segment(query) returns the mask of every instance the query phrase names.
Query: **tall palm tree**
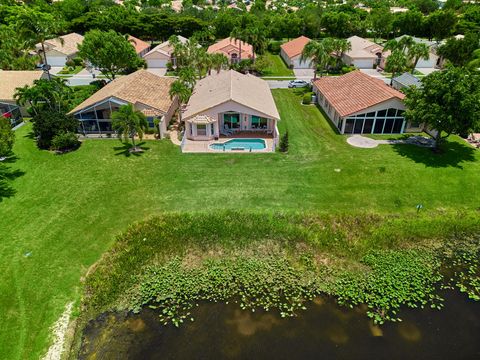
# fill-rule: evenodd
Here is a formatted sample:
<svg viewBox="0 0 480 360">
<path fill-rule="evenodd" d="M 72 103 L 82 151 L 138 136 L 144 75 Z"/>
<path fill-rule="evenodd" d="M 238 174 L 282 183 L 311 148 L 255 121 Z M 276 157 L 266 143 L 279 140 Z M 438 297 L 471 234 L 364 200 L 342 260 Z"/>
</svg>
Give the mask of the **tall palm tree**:
<svg viewBox="0 0 480 360">
<path fill-rule="evenodd" d="M 23 7 L 17 16 L 16 25 L 18 28 L 19 35 L 24 37 L 30 41 L 34 45 L 40 42 L 42 51 L 44 64 L 49 79 L 51 79 L 45 48 L 45 42 L 50 39 L 57 37 L 57 33 L 61 31 L 61 24 L 52 14 L 41 12 L 33 8 Z M 63 41 L 60 37 L 59 40 L 62 44 Z"/>
<path fill-rule="evenodd" d="M 413 74 L 418 63 L 419 59 L 428 60 L 430 57 L 430 50 L 428 46 L 424 43 L 414 43 L 408 48 L 407 53 L 407 58 L 411 63 L 411 68 L 412 66 L 411 73 Z"/>
<path fill-rule="evenodd" d="M 169 92 L 170 98 L 172 101 L 176 97 L 179 103 L 179 109 L 178 113 L 180 123 L 182 120 L 182 111 L 183 105 L 187 103 L 192 94 L 192 89 L 184 82 L 180 78 L 179 80 L 174 81 L 171 86 Z"/>
<path fill-rule="evenodd" d="M 222 53 L 214 53 L 210 55 L 210 56 L 212 67 L 218 73 L 223 69 L 227 68 L 228 66 L 228 58 Z"/>
<path fill-rule="evenodd" d="M 398 49 L 393 51 L 387 59 L 386 63 L 385 70 L 392 73 L 390 84 L 391 86 L 393 83 L 393 78 L 397 75 L 395 74 L 401 73 L 407 69 L 408 65 L 408 61 L 406 55 L 400 50 Z"/>
<path fill-rule="evenodd" d="M 339 68 L 342 62 L 342 60 L 344 53 L 350 51 L 351 49 L 351 44 L 348 40 L 344 39 L 339 39 L 335 38 L 333 41 L 332 45 L 333 49 L 333 53 L 336 59 L 336 67 Z"/>
<path fill-rule="evenodd" d="M 186 85 L 189 89 L 193 91 L 193 89 L 196 83 L 196 77 L 195 70 L 191 67 L 184 67 L 186 68 L 182 68 L 179 72 L 179 80 Z"/>
<path fill-rule="evenodd" d="M 230 35 L 230 39 L 235 41 L 235 44 L 238 40 L 239 42 L 239 56 L 238 60 L 241 61 L 242 51 L 242 42 L 246 41 L 245 40 L 246 34 L 245 29 L 241 28 L 243 27 L 236 26 L 238 27 L 234 27 Z"/>
<path fill-rule="evenodd" d="M 118 137 L 126 142 L 131 138 L 133 147 L 130 151 L 136 151 L 140 150 L 136 147 L 135 140 L 135 135 L 137 135 L 141 141 L 144 134 L 148 127 L 148 123 L 146 117 L 142 112 L 135 110 L 132 104 L 122 105 L 117 111 L 112 112 L 111 116 L 112 122 L 112 129 L 116 132 Z"/>
<path fill-rule="evenodd" d="M 310 65 L 314 65 L 314 81 L 317 77 L 317 71 L 320 67 L 320 76 L 322 76 L 325 69 L 332 59 L 331 57 L 332 49 L 331 43 L 325 39 L 321 41 L 312 40 L 307 43 L 304 48 L 301 55 L 301 61 L 309 61 Z"/>
<path fill-rule="evenodd" d="M 255 62 L 255 56 L 258 52 L 258 54 L 262 54 L 265 50 L 267 46 L 267 39 L 265 35 L 265 30 L 257 24 L 252 24 L 245 32 L 244 36 L 246 42 L 252 45 L 253 49 L 253 62 Z"/>
</svg>

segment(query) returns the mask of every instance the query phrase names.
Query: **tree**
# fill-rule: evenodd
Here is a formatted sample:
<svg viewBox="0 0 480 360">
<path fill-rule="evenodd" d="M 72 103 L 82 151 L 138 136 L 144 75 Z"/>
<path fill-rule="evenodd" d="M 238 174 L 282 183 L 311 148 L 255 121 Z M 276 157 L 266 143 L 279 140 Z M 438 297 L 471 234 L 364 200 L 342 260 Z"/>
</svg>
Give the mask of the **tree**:
<svg viewBox="0 0 480 360">
<path fill-rule="evenodd" d="M 244 36 L 246 42 L 252 45 L 253 49 L 253 62 L 255 62 L 255 54 L 263 54 L 267 46 L 268 41 L 265 35 L 265 28 L 257 23 L 254 23 L 246 29 Z"/>
<path fill-rule="evenodd" d="M 288 131 L 286 131 L 284 135 L 281 137 L 279 146 L 279 150 L 282 152 L 288 152 L 289 144 L 289 140 Z"/>
<path fill-rule="evenodd" d="M 36 138 L 37 146 L 41 149 L 50 149 L 51 147 L 53 138 L 62 133 L 75 133 L 78 129 L 78 121 L 71 116 L 61 112 L 47 110 L 45 111 L 41 111 L 32 118 L 33 126 L 33 131 Z"/>
<path fill-rule="evenodd" d="M 456 39 L 453 37 L 448 39 L 444 44 L 439 47 L 438 51 L 438 55 L 446 59 L 456 66 L 465 66 L 472 58 L 473 54 L 476 49 L 480 48 L 480 35 L 475 32 L 468 32 L 463 39 Z"/>
<path fill-rule="evenodd" d="M 29 111 L 32 116 L 36 116 L 43 111 L 49 111 L 61 113 L 65 113 L 70 110 L 70 102 L 72 99 L 73 89 L 66 85 L 66 80 L 56 77 L 49 80 L 41 79 L 35 80 L 32 86 L 27 85 L 21 88 L 17 88 L 14 97 L 18 105 L 23 106 L 30 105 Z"/>
<path fill-rule="evenodd" d="M 178 112 L 179 116 L 179 121 L 182 122 L 182 111 L 183 105 L 187 103 L 190 98 L 192 94 L 192 90 L 185 82 L 179 79 L 174 81 L 171 86 L 169 91 L 170 99 L 173 100 L 177 97 L 179 104 L 179 108 Z"/>
<path fill-rule="evenodd" d="M 388 72 L 392 73 L 390 84 L 391 86 L 393 82 L 393 78 L 398 74 L 403 72 L 407 69 L 408 65 L 408 61 L 406 55 L 401 51 L 397 49 L 393 51 L 387 59 L 386 62 L 385 70 Z"/>
<path fill-rule="evenodd" d="M 0 115 L 0 157 L 4 157 L 8 155 L 11 151 L 15 140 L 15 135 L 11 127 L 10 120 Z"/>
<path fill-rule="evenodd" d="M 212 70 L 213 68 L 218 74 L 222 69 L 226 69 L 228 66 L 228 58 L 222 53 L 214 53 L 210 55 L 211 62 L 212 66 Z"/>
<path fill-rule="evenodd" d="M 345 39 L 333 39 L 332 43 L 332 47 L 333 53 L 336 59 L 336 67 L 337 69 L 341 67 L 342 65 L 342 58 L 345 52 L 347 52 L 351 50 L 351 45 L 349 41 Z"/>
<path fill-rule="evenodd" d="M 378 8 L 373 8 L 371 11 L 368 19 L 374 34 L 374 43 L 377 37 L 387 37 L 393 29 L 393 15 L 390 11 L 389 7 L 382 6 Z"/>
<path fill-rule="evenodd" d="M 133 152 L 140 152 L 141 150 L 135 143 L 135 136 L 137 135 L 141 141 L 144 134 L 148 127 L 148 123 L 146 117 L 142 112 L 135 110 L 132 104 L 121 105 L 117 111 L 112 112 L 111 116 L 112 122 L 112 129 L 116 132 L 119 139 L 127 142 L 129 138 L 131 138 L 133 147 L 128 151 Z"/>
<path fill-rule="evenodd" d="M 409 62 L 410 60 L 411 66 L 411 73 L 413 74 L 417 65 L 419 60 L 421 59 L 426 60 L 428 60 L 430 56 L 430 48 L 424 43 L 414 43 L 408 48 L 407 53 L 407 58 Z"/>
<path fill-rule="evenodd" d="M 458 20 L 457 14 L 451 10 L 447 10 L 445 11 L 441 10 L 437 10 L 429 15 L 425 21 L 426 29 L 428 33 L 430 39 L 434 38 L 437 42 L 451 35 L 456 24 Z"/>
<path fill-rule="evenodd" d="M 480 126 L 480 75 L 463 68 L 448 67 L 446 70 L 435 72 L 425 77 L 422 81 L 422 88 L 413 87 L 407 90 L 407 95 L 405 102 L 407 109 L 405 119 L 425 124 L 438 131 L 435 137 L 437 151 L 443 141 L 451 134 L 467 134 Z"/>
<path fill-rule="evenodd" d="M 55 38 L 57 33 L 61 31 L 63 27 L 63 25 L 53 14 L 44 12 L 36 8 L 28 7 L 22 7 L 17 16 L 16 22 L 17 30 L 21 37 L 25 38 L 32 46 L 40 42 L 43 56 L 43 61 L 46 66 L 48 76 L 50 80 L 50 74 L 48 69 L 48 65 L 45 48 L 45 43 L 48 39 Z"/>
<path fill-rule="evenodd" d="M 21 39 L 18 35 L 16 30 L 12 26 L 0 25 L 0 69 L 7 70 L 33 70 L 39 59 L 38 56 L 32 56 L 29 54 L 30 50 L 30 43 Z"/>
<path fill-rule="evenodd" d="M 132 45 L 124 36 L 113 31 L 104 32 L 99 30 L 91 30 L 85 36 L 82 44 L 79 45 L 79 55 L 81 58 L 100 70 L 108 79 L 113 80 L 118 74 L 137 69 L 143 65 L 142 61 L 137 55 Z"/>
<path fill-rule="evenodd" d="M 320 69 L 320 76 L 322 76 L 324 70 L 326 69 L 327 65 L 331 63 L 332 59 L 331 54 L 333 50 L 332 40 L 331 38 L 327 38 L 320 41 L 311 40 L 307 43 L 304 48 L 301 55 L 301 61 L 309 61 L 311 65 L 314 65 L 314 81 L 317 77 L 317 69 Z"/>
</svg>

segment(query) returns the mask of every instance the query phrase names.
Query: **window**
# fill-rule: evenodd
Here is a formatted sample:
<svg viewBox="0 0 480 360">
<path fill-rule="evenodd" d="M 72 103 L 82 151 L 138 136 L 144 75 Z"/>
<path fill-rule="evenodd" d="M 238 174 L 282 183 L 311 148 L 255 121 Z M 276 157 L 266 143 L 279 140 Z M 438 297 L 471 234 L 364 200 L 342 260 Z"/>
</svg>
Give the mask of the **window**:
<svg viewBox="0 0 480 360">
<path fill-rule="evenodd" d="M 149 117 L 146 118 L 148 123 L 148 126 L 151 128 L 155 127 L 154 126 L 154 117 L 149 116 Z"/>
<path fill-rule="evenodd" d="M 392 117 L 396 116 L 396 114 L 397 110 L 392 108 L 389 108 L 388 111 L 387 115 L 388 117 Z"/>
<path fill-rule="evenodd" d="M 268 123 L 268 119 L 252 115 L 251 118 L 251 129 L 267 129 Z"/>
<path fill-rule="evenodd" d="M 197 126 L 197 136 L 206 136 L 207 132 L 206 134 L 206 125 L 204 124 L 199 124 L 195 125 Z"/>
<path fill-rule="evenodd" d="M 385 119 L 378 119 L 377 117 L 374 128 L 374 133 L 377 134 L 382 134 L 383 130 L 384 122 L 385 124 Z"/>
<path fill-rule="evenodd" d="M 350 118 L 346 119 L 346 120 L 344 132 L 345 134 L 349 134 L 353 133 L 353 129 L 355 120 L 351 118 Z"/>
<path fill-rule="evenodd" d="M 240 115 L 237 113 L 227 113 L 225 114 L 224 115 L 224 125 L 225 129 L 240 129 Z"/>
<path fill-rule="evenodd" d="M 363 125 L 364 121 L 363 119 L 356 119 L 354 127 L 354 133 L 357 134 L 361 134 L 362 132 Z"/>
<path fill-rule="evenodd" d="M 363 133 L 367 133 L 368 134 L 372 132 L 374 121 L 374 119 L 366 119 L 364 124 Z"/>
</svg>

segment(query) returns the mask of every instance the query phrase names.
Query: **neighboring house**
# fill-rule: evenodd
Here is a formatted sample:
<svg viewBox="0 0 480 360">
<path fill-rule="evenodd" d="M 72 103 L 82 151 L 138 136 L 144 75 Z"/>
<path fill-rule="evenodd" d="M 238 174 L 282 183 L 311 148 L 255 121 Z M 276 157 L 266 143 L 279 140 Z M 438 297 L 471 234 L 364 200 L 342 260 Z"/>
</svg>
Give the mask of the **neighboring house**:
<svg viewBox="0 0 480 360">
<path fill-rule="evenodd" d="M 150 44 L 144 41 L 130 35 L 128 36 L 128 40 L 134 47 L 136 52 L 139 57 L 143 57 L 150 49 Z"/>
<path fill-rule="evenodd" d="M 147 64 L 147 68 L 167 68 L 167 63 L 171 62 L 173 64 L 175 60 L 172 56 L 174 49 L 168 40 L 158 45 L 145 54 L 143 57 Z M 189 40 L 184 37 L 178 36 L 179 41 L 184 44 Z"/>
<path fill-rule="evenodd" d="M 318 103 L 341 134 L 383 134 L 402 133 L 406 131 L 418 131 L 407 127 L 404 116 L 405 106 L 403 101 L 405 95 L 387 85 L 381 79 L 377 79 L 357 70 L 338 77 L 323 77 L 313 82 L 313 90 L 316 94 Z"/>
<path fill-rule="evenodd" d="M 75 33 L 69 33 L 71 34 L 64 35 L 54 39 L 46 40 L 44 44 L 47 61 L 50 66 L 57 67 L 61 67 L 65 66 L 66 62 L 76 57 L 78 52 L 78 45 L 82 43 L 84 38 L 82 35 Z M 42 62 L 44 62 L 43 53 L 42 47 L 40 43 L 35 46 L 37 53 L 41 56 Z"/>
<path fill-rule="evenodd" d="M 74 117 L 80 121 L 80 131 L 86 134 L 95 133 L 99 134 L 106 133 L 112 133 L 111 122 L 111 113 L 123 105 L 130 104 L 134 105 L 135 109 L 140 111 L 146 115 L 150 128 L 154 128 L 154 119 L 160 119 L 159 127 L 161 136 L 165 133 L 169 122 L 178 106 L 178 100 L 171 100 L 169 93 L 170 88 L 175 79 L 170 77 L 161 77 L 142 69 L 128 75 L 117 78 L 98 91 L 75 108 L 70 112 Z"/>
<path fill-rule="evenodd" d="M 280 54 L 283 59 L 288 66 L 292 68 L 307 69 L 313 68 L 310 59 L 303 60 L 302 62 L 301 57 L 305 45 L 309 43 L 310 39 L 304 36 L 299 37 L 281 45 L 281 49 Z"/>
<path fill-rule="evenodd" d="M 416 37 L 412 37 L 413 41 L 417 43 L 421 43 L 426 44 L 429 48 L 430 53 L 428 60 L 420 59 L 417 64 L 415 68 L 441 68 L 443 65 L 443 61 L 441 57 L 436 54 L 438 46 L 435 42 L 422 39 Z M 403 35 L 394 39 L 398 41 L 407 35 Z"/>
<path fill-rule="evenodd" d="M 406 72 L 392 79 L 392 85 L 396 90 L 401 90 L 408 87 L 415 86 L 419 88 L 422 87 L 422 82 L 416 77 L 410 73 Z"/>
<path fill-rule="evenodd" d="M 254 58 L 254 53 L 252 45 L 242 41 L 236 39 L 230 38 L 225 38 L 212 45 L 208 48 L 207 52 L 211 54 L 214 53 L 222 53 L 228 58 L 230 63 L 236 63 L 241 60 L 252 59 Z"/>
<path fill-rule="evenodd" d="M 278 136 L 277 123 L 280 118 L 274 100 L 267 82 L 252 75 L 244 75 L 233 70 L 216 73 L 198 81 L 183 114 L 183 120 L 185 124 L 185 133 L 188 140 L 210 140 L 220 137 L 221 135 L 228 136 L 241 133 L 262 133 L 273 136 L 275 142 Z"/>
<path fill-rule="evenodd" d="M 342 55 L 342 61 L 346 64 L 350 66 L 352 65 L 360 69 L 371 69 L 377 66 L 384 68 L 385 66 L 385 60 L 389 53 L 384 53 L 382 46 L 363 38 L 357 36 L 353 36 L 347 39 L 351 45 L 351 49 Z"/>
<path fill-rule="evenodd" d="M 16 125 L 22 121 L 23 116 L 29 116 L 25 107 L 21 107 L 17 105 L 14 96 L 17 89 L 26 86 L 32 86 L 35 80 L 47 77 L 43 71 L 0 71 L 0 115 L 10 119 L 12 126 Z"/>
</svg>

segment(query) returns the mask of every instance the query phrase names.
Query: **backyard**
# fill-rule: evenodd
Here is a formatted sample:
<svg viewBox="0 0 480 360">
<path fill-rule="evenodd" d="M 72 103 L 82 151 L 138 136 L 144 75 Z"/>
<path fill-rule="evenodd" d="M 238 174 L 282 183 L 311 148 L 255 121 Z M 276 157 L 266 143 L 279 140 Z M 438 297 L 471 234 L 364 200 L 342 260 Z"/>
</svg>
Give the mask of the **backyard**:
<svg viewBox="0 0 480 360">
<path fill-rule="evenodd" d="M 266 52 L 264 55 L 270 65 L 263 71 L 263 76 L 266 77 L 294 77 L 293 70 L 288 68 L 282 58 L 278 55 Z"/>
<path fill-rule="evenodd" d="M 373 149 L 360 149 L 349 146 L 342 135 L 337 135 L 316 106 L 301 106 L 301 93 L 288 90 L 273 90 L 281 119 L 279 125 L 281 134 L 288 130 L 290 141 L 289 154 L 183 154 L 169 141 L 144 141 L 144 154 L 128 156 L 128 148 L 115 139 L 85 141 L 78 151 L 59 156 L 36 148 L 28 125 L 18 129 L 14 151 L 17 158 L 0 168 L 7 180 L 0 183 L 0 270 L 3 275 L 0 284 L 0 315 L 3 321 L 0 343 L 0 359 L 38 359 L 47 349 L 51 326 L 63 312 L 66 303 L 79 299 L 81 287 L 81 278 L 110 246 L 116 236 L 134 222 L 165 211 L 215 211 L 222 209 L 293 212 L 302 211 L 335 214 L 415 214 L 417 204 L 422 204 L 424 213 L 434 212 L 465 211 L 475 215 L 478 210 L 479 194 L 480 154 L 460 138 L 451 137 L 444 155 L 434 155 L 430 150 L 408 145 L 382 145 Z"/>
</svg>

